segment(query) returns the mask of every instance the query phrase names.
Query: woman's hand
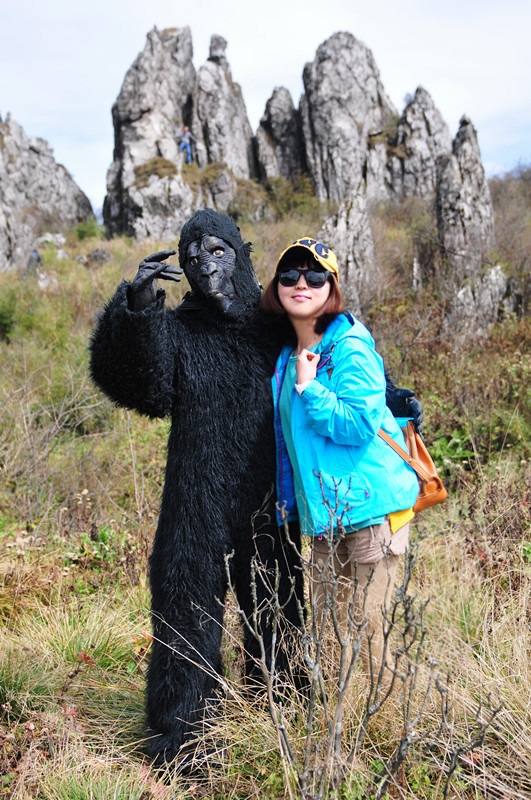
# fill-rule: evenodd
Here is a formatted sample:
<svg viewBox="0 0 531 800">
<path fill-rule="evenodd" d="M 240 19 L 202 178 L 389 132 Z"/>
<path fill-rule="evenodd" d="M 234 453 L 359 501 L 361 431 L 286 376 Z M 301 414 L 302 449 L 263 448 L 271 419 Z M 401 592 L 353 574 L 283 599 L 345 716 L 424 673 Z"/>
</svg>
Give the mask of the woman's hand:
<svg viewBox="0 0 531 800">
<path fill-rule="evenodd" d="M 319 354 L 303 349 L 299 355 L 296 363 L 297 383 L 301 384 L 315 379 L 319 360 Z"/>
</svg>

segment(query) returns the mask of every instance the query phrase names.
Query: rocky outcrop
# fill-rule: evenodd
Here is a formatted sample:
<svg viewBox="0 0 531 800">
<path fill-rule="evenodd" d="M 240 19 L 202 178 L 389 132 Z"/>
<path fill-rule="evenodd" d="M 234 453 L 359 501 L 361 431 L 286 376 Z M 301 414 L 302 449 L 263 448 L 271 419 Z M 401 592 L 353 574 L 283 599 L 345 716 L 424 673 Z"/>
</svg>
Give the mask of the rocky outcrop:
<svg viewBox="0 0 531 800">
<path fill-rule="evenodd" d="M 197 160 L 201 168 L 215 162 L 223 164 L 239 179 L 248 179 L 256 175 L 252 143 L 253 135 L 248 118 L 240 86 L 233 82 L 229 65 L 225 55 L 227 44 L 226 40 L 219 36 L 212 36 L 208 61 L 199 69 L 193 96 L 193 105 L 192 128 L 196 137 Z"/>
<path fill-rule="evenodd" d="M 340 279 L 344 296 L 349 308 L 357 315 L 362 315 L 375 297 L 380 277 L 375 254 L 374 241 L 367 207 L 366 194 L 359 186 L 351 195 L 350 199 L 341 203 L 338 212 L 327 219 L 317 236 L 324 241 L 333 249 L 340 265 Z"/>
<path fill-rule="evenodd" d="M 389 197 L 396 202 L 411 197 L 434 198 L 437 190 L 437 164 L 439 158 L 448 156 L 452 150 L 452 140 L 450 131 L 428 92 L 423 87 L 418 87 L 413 98 L 407 104 L 398 123 L 396 135 L 388 137 L 387 146 L 388 157 L 384 179 L 389 189 Z"/>
<path fill-rule="evenodd" d="M 370 135 L 390 127 L 398 114 L 385 92 L 371 51 L 350 33 L 339 31 L 319 46 L 314 61 L 303 68 L 303 80 L 305 92 L 301 99 L 300 109 L 307 167 L 319 200 L 341 201 L 347 199 L 363 180 L 374 187 L 368 190 L 369 195 L 378 195 L 373 175 L 378 176 L 383 170 L 386 158 L 385 144 L 375 144 L 372 149 L 370 175 L 366 174 Z"/>
<path fill-rule="evenodd" d="M 460 122 L 459 130 L 454 140 L 451 155 L 439 158 L 437 181 L 437 214 L 440 246 L 442 254 L 451 269 L 455 285 L 460 286 L 466 277 L 476 278 L 494 246 L 494 227 L 493 212 L 489 189 L 482 163 L 475 129 L 467 117 L 463 117 Z"/>
<path fill-rule="evenodd" d="M 227 42 L 220 36 L 212 36 L 209 60 L 196 72 L 193 63 L 193 49 L 190 28 L 155 29 L 148 34 L 146 45 L 127 73 L 113 111 L 115 138 L 114 159 L 107 176 L 107 193 L 102 214 L 109 234 L 125 232 L 139 240 L 148 238 L 173 239 L 196 207 L 210 204 L 222 212 L 228 210 L 237 190 L 237 179 L 250 179 L 255 173 L 252 134 L 240 88 L 232 79 L 225 53 Z M 194 135 L 194 159 L 202 170 L 210 169 L 198 178 L 193 172 L 183 170 L 183 161 L 176 138 L 186 123 Z"/>
<path fill-rule="evenodd" d="M 507 297 L 508 289 L 508 281 L 500 265 L 488 269 L 484 275 L 473 278 L 458 290 L 451 303 L 449 311 L 444 321 L 443 329 L 446 336 L 458 342 L 472 337 L 481 338 L 487 334 L 490 326 L 497 321 L 506 310 L 511 310 L 510 301 Z"/>
<path fill-rule="evenodd" d="M 66 169 L 55 161 L 53 151 L 47 142 L 40 138 L 26 136 L 22 127 L 8 114 L 4 122 L 0 117 L 0 272 L 15 268 L 27 268 L 32 253 L 35 249 L 37 237 L 47 230 L 56 231 L 75 225 L 91 216 L 93 212 L 90 202 L 76 184 Z"/>
<path fill-rule="evenodd" d="M 173 238 L 192 210 L 193 200 L 192 193 L 182 180 L 181 167 L 176 136 L 185 124 L 190 122 L 196 77 L 193 61 L 193 49 L 190 29 L 186 27 L 180 29 L 152 30 L 147 37 L 146 45 L 126 74 L 119 95 L 112 109 L 115 142 L 113 161 L 107 176 L 107 191 L 103 211 L 104 222 L 110 235 L 124 232 L 139 239 L 149 236 Z"/>
<path fill-rule="evenodd" d="M 297 109 L 287 88 L 275 87 L 253 138 L 239 84 L 233 81 L 226 54 L 227 42 L 220 36 L 212 36 L 208 61 L 195 73 L 190 29 L 151 30 L 144 49 L 127 74 L 113 112 L 115 131 L 115 157 L 109 173 L 104 218 L 110 233 L 125 232 L 141 238 L 173 239 L 194 208 L 205 204 L 232 214 L 250 179 L 257 179 L 266 185 L 278 177 L 287 181 L 308 176 L 319 200 L 338 204 L 338 210 L 325 221 L 320 234 L 337 252 L 342 268 L 342 282 L 351 307 L 362 313 L 372 301 L 380 279 L 370 222 L 374 204 L 420 198 L 437 211 L 440 250 L 455 275 L 455 292 L 462 288 L 465 279 L 478 279 L 493 243 L 492 208 L 473 125 L 464 117 L 455 140 L 428 92 L 419 86 L 400 117 L 385 92 L 371 51 L 350 33 L 336 32 L 318 47 L 314 60 L 303 69 L 304 94 Z M 195 137 L 195 166 L 183 167 L 175 136 L 184 123 L 190 126 Z M 412 285 L 421 286 L 432 267 L 417 253 L 412 269 Z M 475 305 L 486 293 L 477 286 L 464 302 Z M 263 192 L 255 201 L 255 218 L 264 213 Z"/>
<path fill-rule="evenodd" d="M 303 68 L 304 91 L 297 109 L 287 88 L 275 87 L 253 137 L 240 87 L 232 78 L 225 38 L 213 35 L 207 62 L 196 71 L 189 27 L 149 31 L 144 48 L 127 72 L 112 111 L 115 139 L 113 160 L 108 172 L 103 214 L 109 235 L 124 233 L 142 239 L 174 240 L 196 207 L 208 206 L 236 215 L 244 197 L 247 215 L 255 221 L 267 213 L 266 190 L 275 179 L 309 181 L 320 200 L 337 204 L 337 211 L 325 220 L 319 235 L 330 243 L 339 256 L 344 291 L 352 308 L 361 314 L 368 307 L 381 280 L 370 223 L 375 205 L 385 201 L 398 205 L 410 198 L 422 198 L 428 211 L 432 203 L 437 219 L 439 249 L 453 297 L 449 321 L 460 315 L 467 318 L 466 331 L 478 330 L 479 320 L 490 320 L 507 288 L 500 268 L 490 269 L 489 256 L 494 247 L 493 211 L 474 126 L 463 116 L 455 141 L 428 92 L 419 86 L 400 117 L 385 92 L 371 51 L 350 33 L 336 32 L 320 45 L 313 61 Z M 0 269 L 27 264 L 35 255 L 36 237 L 45 230 L 58 230 L 81 221 L 92 213 L 90 204 L 63 167 L 55 163 L 51 149 L 43 139 L 29 139 L 9 116 L 0 126 Z M 411 283 L 418 289 L 432 272 L 433 243 L 428 254 L 415 251 Z M 195 137 L 193 165 L 185 165 L 176 137 L 187 124 Z"/>
<path fill-rule="evenodd" d="M 306 169 L 306 165 L 300 116 L 293 103 L 291 95 L 285 87 L 276 87 L 267 102 L 264 114 L 260 121 L 256 136 L 257 159 L 261 179 L 267 181 L 280 177 L 291 179 L 299 177 Z"/>
<path fill-rule="evenodd" d="M 418 88 L 400 117 L 385 93 L 371 51 L 350 33 L 335 33 L 319 47 L 314 61 L 305 66 L 303 75 L 305 91 L 297 111 L 286 88 L 276 89 L 269 100 L 256 135 L 259 173 L 264 180 L 279 176 L 292 177 L 307 171 L 320 200 L 348 201 L 354 189 L 364 191 L 369 202 L 388 200 L 398 203 L 409 197 L 435 198 L 438 158 L 452 153 L 452 141 L 449 129 L 428 92 L 422 86 Z"/>
</svg>

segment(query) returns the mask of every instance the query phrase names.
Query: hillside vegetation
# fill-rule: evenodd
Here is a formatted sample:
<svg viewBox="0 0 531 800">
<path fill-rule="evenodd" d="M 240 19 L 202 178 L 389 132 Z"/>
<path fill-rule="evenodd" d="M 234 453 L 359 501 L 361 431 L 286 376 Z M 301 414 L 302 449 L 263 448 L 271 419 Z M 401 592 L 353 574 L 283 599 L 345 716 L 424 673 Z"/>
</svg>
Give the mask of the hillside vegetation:
<svg viewBox="0 0 531 800">
<path fill-rule="evenodd" d="M 425 407 L 425 436 L 450 492 L 446 503 L 420 515 L 415 522 L 411 558 L 405 567 L 402 597 L 395 601 L 394 641 L 403 645 L 401 689 L 381 704 L 373 703 L 362 678 L 355 672 L 345 695 L 332 691 L 343 724 L 331 732 L 324 709 L 309 710 L 296 696 L 280 710 L 242 696 L 237 607 L 227 598 L 224 713 L 205 734 L 202 768 L 190 779 L 153 773 L 145 755 L 143 720 L 144 679 L 150 644 L 147 563 L 162 485 L 168 424 L 115 409 L 90 382 L 87 371 L 87 342 L 96 315 L 122 277 L 131 278 L 146 253 L 176 245 L 177 241 L 137 244 L 122 237 L 107 241 L 94 223 L 68 232 L 64 259 L 51 244 L 43 253 L 42 274 L 0 275 L 0 622 L 0 796 L 26 800 L 144 800 L 162 798 L 361 798 L 529 798 L 531 794 L 531 672 L 530 353 L 531 323 L 527 315 L 531 245 L 529 168 L 490 182 L 497 220 L 498 260 L 520 289 L 519 313 L 506 316 L 484 339 L 458 343 L 442 337 L 441 327 L 446 305 L 434 241 L 435 222 L 425 208 L 380 209 L 374 220 L 378 254 L 387 276 L 366 320 L 398 385 L 414 386 Z M 250 223 L 241 209 L 242 235 L 254 243 L 253 261 L 263 284 L 269 279 L 276 255 L 294 238 L 320 229 L 320 211 L 313 199 L 300 197 L 288 208 L 277 208 L 276 222 Z M 420 294 L 411 290 L 411 254 L 421 240 L 435 269 Z M 168 286 L 168 302 L 177 303 L 187 286 Z"/>
</svg>

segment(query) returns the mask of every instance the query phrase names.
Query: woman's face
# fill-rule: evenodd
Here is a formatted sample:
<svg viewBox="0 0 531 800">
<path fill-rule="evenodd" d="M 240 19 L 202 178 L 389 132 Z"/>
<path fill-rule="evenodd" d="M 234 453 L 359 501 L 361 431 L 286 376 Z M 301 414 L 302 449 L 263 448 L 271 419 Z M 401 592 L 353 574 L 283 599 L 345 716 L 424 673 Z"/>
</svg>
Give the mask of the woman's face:
<svg viewBox="0 0 531 800">
<path fill-rule="evenodd" d="M 321 312 L 329 297 L 331 289 L 329 280 L 327 280 L 322 287 L 316 288 L 309 286 L 304 276 L 304 272 L 308 270 L 306 267 L 300 266 L 295 269 L 301 270 L 297 281 L 294 286 L 283 286 L 279 281 L 277 287 L 279 300 L 283 308 L 291 319 L 308 320 L 317 318 Z"/>
</svg>

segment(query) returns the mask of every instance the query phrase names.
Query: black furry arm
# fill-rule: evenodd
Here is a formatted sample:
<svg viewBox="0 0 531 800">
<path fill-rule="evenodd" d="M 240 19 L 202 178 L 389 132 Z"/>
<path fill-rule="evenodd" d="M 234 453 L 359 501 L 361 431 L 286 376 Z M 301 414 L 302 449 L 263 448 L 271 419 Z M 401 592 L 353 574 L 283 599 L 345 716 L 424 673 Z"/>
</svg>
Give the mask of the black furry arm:
<svg viewBox="0 0 531 800">
<path fill-rule="evenodd" d="M 170 414 L 174 393 L 175 351 L 172 345 L 172 313 L 164 310 L 165 293 L 159 289 L 155 301 L 142 311 L 132 311 L 129 307 L 129 283 L 123 282 L 118 288 L 114 296 L 106 306 L 95 325 L 90 342 L 90 371 L 92 379 L 109 398 L 119 405 L 151 417 L 162 417 Z"/>
<path fill-rule="evenodd" d="M 412 417 L 414 422 L 415 427 L 419 434 L 422 434 L 423 428 L 424 412 L 422 403 L 415 396 L 414 390 L 407 388 L 400 388 L 396 386 L 391 376 L 386 369 L 385 373 L 386 381 L 386 404 L 395 417 Z"/>
</svg>

